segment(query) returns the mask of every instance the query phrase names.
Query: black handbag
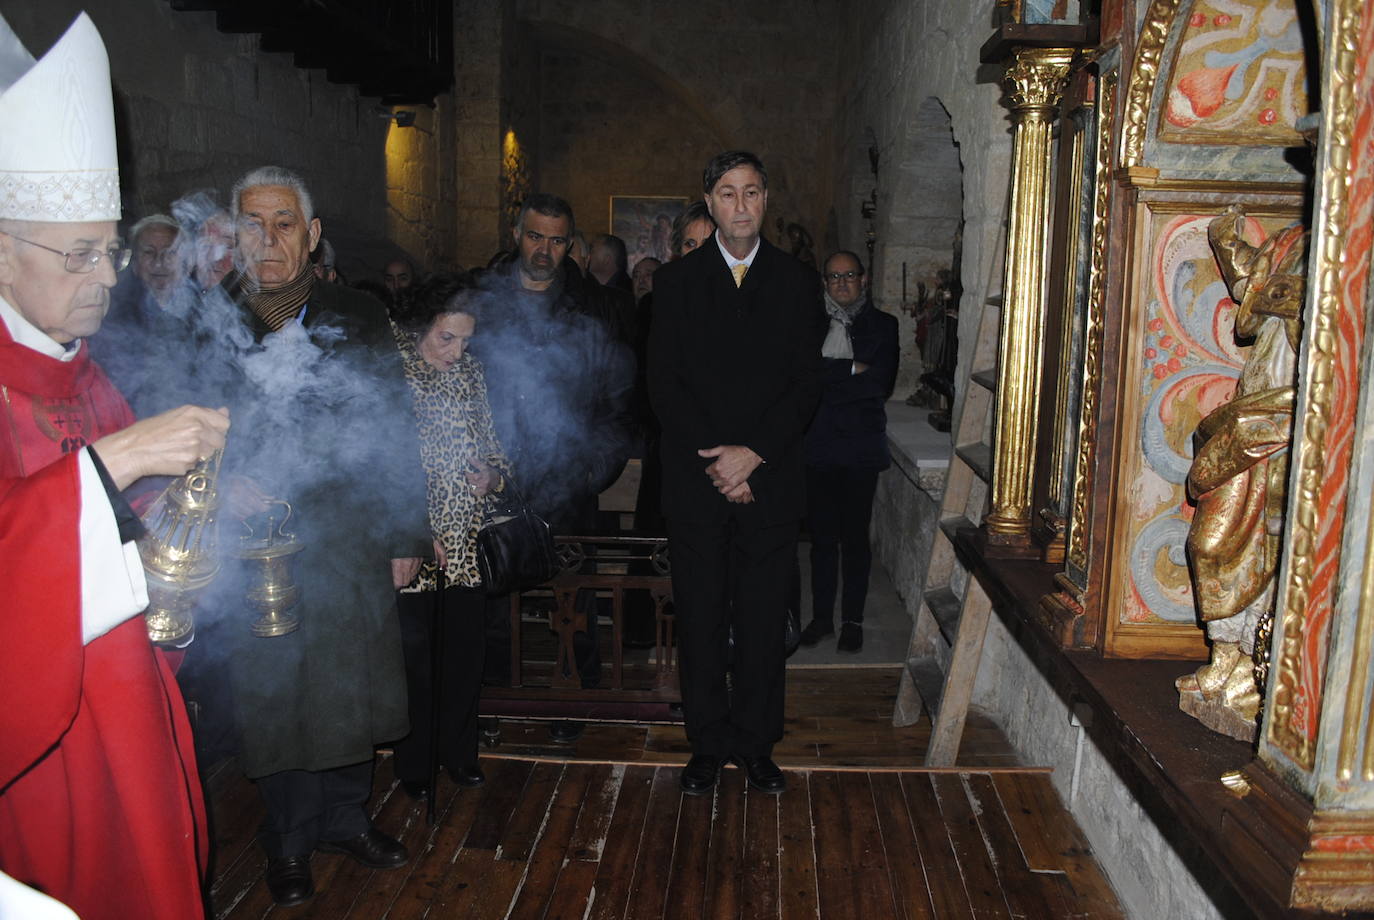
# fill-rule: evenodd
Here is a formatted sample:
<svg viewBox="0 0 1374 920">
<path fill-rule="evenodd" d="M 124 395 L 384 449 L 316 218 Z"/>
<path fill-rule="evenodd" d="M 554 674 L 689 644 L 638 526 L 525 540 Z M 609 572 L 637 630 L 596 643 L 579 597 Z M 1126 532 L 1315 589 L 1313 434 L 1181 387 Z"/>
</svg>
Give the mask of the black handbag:
<svg viewBox="0 0 1374 920">
<path fill-rule="evenodd" d="M 530 509 L 507 475 L 503 492 L 492 495 L 485 518 L 476 538 L 476 556 L 483 584 L 488 595 L 502 595 L 535 587 L 553 578 L 561 568 L 555 549 L 551 529 L 547 523 Z"/>
</svg>

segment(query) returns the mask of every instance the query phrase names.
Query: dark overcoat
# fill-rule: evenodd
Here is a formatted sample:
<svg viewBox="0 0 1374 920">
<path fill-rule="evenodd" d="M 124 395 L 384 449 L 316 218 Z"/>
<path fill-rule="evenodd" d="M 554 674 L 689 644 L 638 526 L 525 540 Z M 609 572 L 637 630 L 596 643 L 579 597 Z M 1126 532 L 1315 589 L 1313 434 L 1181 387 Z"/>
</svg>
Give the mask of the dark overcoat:
<svg viewBox="0 0 1374 920">
<path fill-rule="evenodd" d="M 887 443 L 885 403 L 893 393 L 899 360 L 898 323 L 896 317 L 877 309 L 870 299 L 866 299 L 849 327 L 854 359 L 824 359 L 824 383 L 819 408 L 806 436 L 806 464 L 819 468 L 845 467 L 858 469 L 883 470 L 891 464 Z M 866 372 L 853 375 L 851 366 L 856 362 L 868 365 Z"/>
<path fill-rule="evenodd" d="M 274 334 L 245 308 L 239 317 L 252 337 L 238 357 L 243 381 L 231 399 L 232 429 L 225 455 L 225 475 L 246 475 L 265 492 L 291 503 L 293 514 L 287 526 L 305 546 L 296 558 L 295 574 L 302 593 L 299 630 L 281 637 L 255 638 L 248 627 L 255 614 L 243 602 L 247 565 L 231 565 L 219 581 L 216 608 L 240 620 L 224 630 L 245 772 L 253 778 L 289 769 L 324 770 L 370 760 L 377 744 L 401 738 L 408 730 L 404 666 L 389 559 L 431 554 L 424 485 L 410 400 L 384 307 L 368 294 L 317 281 L 301 320 Z M 220 540 L 226 557 L 233 557 L 236 522 L 226 515 Z"/>
<path fill-rule="evenodd" d="M 581 276 L 572 260 L 565 260 L 557 278 L 547 291 L 534 292 L 521 289 L 517 266 L 511 262 L 481 276 L 485 296 L 472 347 L 484 366 L 494 428 L 514 470 L 519 490 L 535 512 L 544 517 L 558 533 L 583 533 L 595 526 L 597 495 L 617 480 L 633 450 L 635 430 L 632 408 L 634 361 L 632 349 L 619 338 L 616 301 L 613 292 Z"/>
<path fill-rule="evenodd" d="M 722 522 L 734 512 L 760 526 L 802 518 L 805 507 L 801 441 L 816 407 L 821 385 L 820 347 L 826 326 L 817 273 L 764 240 L 738 289 L 714 239 L 656 272 L 648 364 L 649 392 L 661 430 L 664 516 L 686 522 Z M 764 460 L 749 480 L 756 501 L 748 505 L 733 505 L 717 492 L 704 472 L 713 459 L 698 457 L 697 450 L 722 445 L 746 445 Z"/>
</svg>

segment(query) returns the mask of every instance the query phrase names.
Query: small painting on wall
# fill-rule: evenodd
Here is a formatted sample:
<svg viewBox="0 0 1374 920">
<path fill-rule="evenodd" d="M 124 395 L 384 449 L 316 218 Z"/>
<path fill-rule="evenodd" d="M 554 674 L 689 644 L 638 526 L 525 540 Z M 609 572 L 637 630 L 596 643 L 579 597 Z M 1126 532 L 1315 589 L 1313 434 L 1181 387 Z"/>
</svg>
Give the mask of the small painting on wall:
<svg viewBox="0 0 1374 920">
<path fill-rule="evenodd" d="M 671 257 L 670 243 L 672 223 L 687 207 L 688 199 L 684 197 L 628 196 L 610 196 L 610 232 L 625 242 L 628 258 L 628 271 L 632 271 L 639 260 L 650 256 L 666 263 Z"/>
</svg>

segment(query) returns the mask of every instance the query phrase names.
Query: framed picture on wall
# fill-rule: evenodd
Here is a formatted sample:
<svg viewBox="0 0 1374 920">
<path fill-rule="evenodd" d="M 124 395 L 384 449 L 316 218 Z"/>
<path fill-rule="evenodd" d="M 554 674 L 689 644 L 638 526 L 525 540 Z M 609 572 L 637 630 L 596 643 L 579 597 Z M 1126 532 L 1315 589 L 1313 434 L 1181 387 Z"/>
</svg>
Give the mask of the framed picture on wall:
<svg viewBox="0 0 1374 920">
<path fill-rule="evenodd" d="M 670 243 L 672 223 L 687 207 L 689 199 L 685 197 L 641 196 L 614 196 L 610 197 L 610 233 L 625 241 L 628 258 L 628 270 L 632 270 L 641 258 L 652 257 L 666 263 L 671 255 Z"/>
</svg>

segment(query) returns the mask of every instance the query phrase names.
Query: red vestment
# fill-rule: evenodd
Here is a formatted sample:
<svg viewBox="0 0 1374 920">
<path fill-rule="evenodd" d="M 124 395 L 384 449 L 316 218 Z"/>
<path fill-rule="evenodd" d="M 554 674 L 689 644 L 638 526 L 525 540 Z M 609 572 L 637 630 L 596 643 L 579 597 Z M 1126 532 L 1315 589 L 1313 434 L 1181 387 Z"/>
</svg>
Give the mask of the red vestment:
<svg viewBox="0 0 1374 920">
<path fill-rule="evenodd" d="M 135 616 L 90 643 L 82 645 L 79 519 L 81 497 L 77 450 L 133 422 L 128 406 L 84 350 L 71 362 L 61 362 L 13 342 L 0 321 L 0 573 L 4 609 L 0 629 L 0 870 L 68 904 L 85 920 L 184 920 L 203 916 L 201 885 L 207 854 L 205 810 L 184 703 L 163 654 L 149 642 L 142 616 Z"/>
</svg>

